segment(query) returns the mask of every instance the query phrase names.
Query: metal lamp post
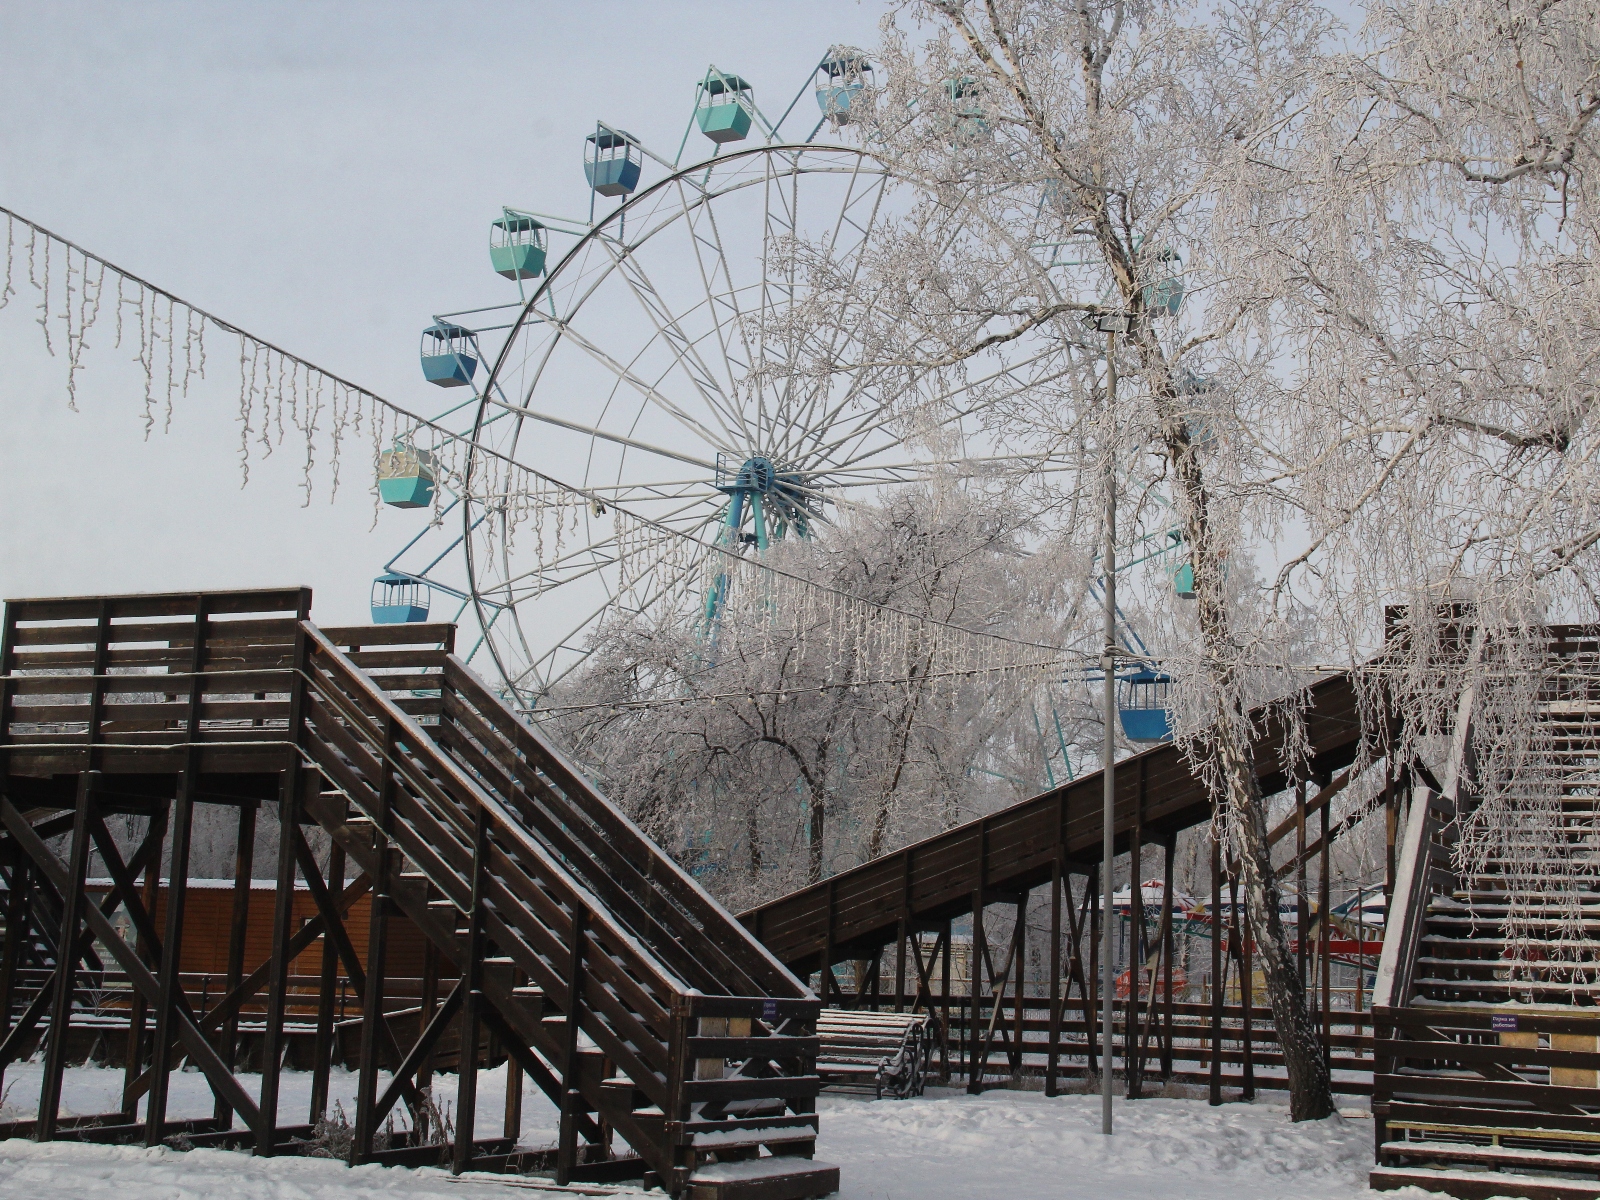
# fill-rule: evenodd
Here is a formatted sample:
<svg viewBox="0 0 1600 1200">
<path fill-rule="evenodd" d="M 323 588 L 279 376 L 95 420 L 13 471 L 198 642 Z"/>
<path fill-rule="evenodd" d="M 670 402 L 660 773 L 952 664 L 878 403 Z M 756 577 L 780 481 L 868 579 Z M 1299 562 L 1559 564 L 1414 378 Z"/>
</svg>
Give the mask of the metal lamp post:
<svg viewBox="0 0 1600 1200">
<path fill-rule="evenodd" d="M 1102 851 L 1103 926 L 1101 943 L 1102 1009 L 1102 1133 L 1113 1134 L 1113 1078 L 1114 960 L 1111 933 L 1113 886 L 1115 777 L 1116 679 L 1116 561 L 1115 408 L 1117 383 L 1116 334 L 1127 329 L 1127 315 L 1120 313 L 1097 313 L 1091 318 L 1094 328 L 1107 334 L 1106 432 L 1103 450 L 1105 470 L 1104 613 L 1104 642 L 1101 659 L 1104 709 Z"/>
</svg>

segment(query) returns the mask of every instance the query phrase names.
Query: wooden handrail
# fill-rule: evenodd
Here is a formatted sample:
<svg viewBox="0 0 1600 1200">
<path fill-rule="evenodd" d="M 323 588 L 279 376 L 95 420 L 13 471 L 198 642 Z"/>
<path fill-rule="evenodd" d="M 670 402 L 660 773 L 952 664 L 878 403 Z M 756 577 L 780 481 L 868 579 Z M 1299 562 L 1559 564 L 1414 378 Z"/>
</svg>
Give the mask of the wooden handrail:
<svg viewBox="0 0 1600 1200">
<path fill-rule="evenodd" d="M 587 822 L 570 822 L 566 831 L 582 840 L 588 853 L 603 861 L 609 855 L 621 853 L 637 873 L 667 895 L 694 925 L 686 928 L 671 910 L 651 912 L 653 918 L 669 923 L 671 933 L 696 939 L 698 952 L 714 960 L 721 958 L 764 992 L 775 996 L 809 997 L 809 989 L 672 858 L 660 850 L 626 815 L 599 795 L 574 764 L 521 719 L 459 659 L 451 655 L 446 662 L 445 685 L 466 702 L 538 776 L 535 800 L 555 800 L 562 809 L 576 809 Z M 705 938 L 705 929 L 717 929 L 716 941 Z"/>
<path fill-rule="evenodd" d="M 1460 812 L 1471 772 L 1472 734 L 1476 702 L 1476 683 L 1467 685 L 1459 699 L 1447 769 L 1441 793 L 1427 787 L 1412 798 L 1397 863 L 1394 891 L 1385 920 L 1385 936 L 1371 1002 L 1374 1008 L 1399 1008 L 1409 1002 L 1413 969 L 1426 924 L 1428 903 L 1433 891 L 1436 856 L 1435 836 L 1441 826 L 1435 811 L 1441 808 L 1451 817 Z"/>
<path fill-rule="evenodd" d="M 601 927 L 614 947 L 632 951 L 633 966 L 648 975 L 661 990 L 687 996 L 693 990 L 656 960 L 633 936 L 610 920 L 602 903 L 558 864 L 517 819 L 467 775 L 412 718 L 395 705 L 368 673 L 350 663 L 343 653 L 307 621 L 308 640 L 313 661 L 356 692 L 376 710 L 390 717 L 402 732 L 401 742 L 412 751 L 391 764 L 414 793 L 427 794 L 442 786 L 467 814 L 482 808 L 488 813 L 495 835 L 514 843 L 519 852 L 528 855 L 541 876 L 539 882 L 561 893 L 564 904 L 585 908 L 590 925 Z M 320 695 L 339 708 L 346 720 L 361 727 L 370 745 L 382 746 L 382 732 L 373 719 L 339 697 L 337 689 L 322 688 L 312 671 L 311 685 Z M 420 759 L 433 779 L 416 769 Z"/>
</svg>

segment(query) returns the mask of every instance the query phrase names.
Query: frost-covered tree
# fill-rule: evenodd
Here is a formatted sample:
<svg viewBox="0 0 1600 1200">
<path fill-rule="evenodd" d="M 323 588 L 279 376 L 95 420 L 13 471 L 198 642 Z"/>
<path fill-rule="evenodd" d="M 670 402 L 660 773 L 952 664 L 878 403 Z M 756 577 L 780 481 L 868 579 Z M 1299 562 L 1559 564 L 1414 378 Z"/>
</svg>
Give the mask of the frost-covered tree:
<svg viewBox="0 0 1600 1200">
<path fill-rule="evenodd" d="M 1368 749 L 1407 758 L 1443 726 L 1469 671 L 1516 678 L 1509 651 L 1464 659 L 1440 653 L 1440 601 L 1470 596 L 1476 627 L 1503 647 L 1531 647 L 1550 612 L 1595 611 L 1590 577 L 1596 540 L 1593 410 L 1596 311 L 1592 120 L 1597 108 L 1594 4 L 1491 1 L 1371 4 L 1362 28 L 1343 29 L 1321 5 L 1294 0 L 1176 3 L 928 0 L 899 7 L 886 24 L 876 109 L 852 127 L 929 197 L 897 218 L 899 239 L 864 283 L 855 309 L 877 328 L 876 352 L 904 372 L 906 407 L 940 428 L 939 397 L 981 372 L 989 433 L 1019 448 L 1067 456 L 1057 506 L 1081 502 L 1092 470 L 1112 463 L 1135 529 L 1163 495 L 1195 575 L 1192 612 L 1166 612 L 1162 659 L 1179 681 L 1179 737 L 1219 800 L 1219 829 L 1236 851 L 1299 1118 L 1330 1111 L 1326 1074 L 1282 927 L 1250 745 L 1249 704 L 1303 682 L 1294 662 L 1361 661 L 1373 652 L 1387 603 L 1407 605 L 1406 627 L 1372 681 L 1370 700 L 1402 710 L 1411 745 Z"/>
<path fill-rule="evenodd" d="M 735 578 L 722 608 L 709 620 L 703 609 L 677 610 L 610 624 L 586 665 L 546 706 L 561 736 L 598 774 L 616 800 L 735 907 L 767 899 L 1039 790 L 1043 734 L 1027 707 L 1040 694 L 1056 695 L 1051 740 L 1072 743 L 1085 719 L 1081 697 L 1054 685 L 1067 667 L 1055 650 L 1066 613 L 1067 582 L 1082 573 L 1026 540 L 1000 503 L 958 486 L 910 489 L 878 506 L 857 506 L 807 540 L 779 543 L 763 559 L 792 585 L 781 592 L 756 569 Z M 971 644 L 990 641 L 1001 649 L 998 659 Z"/>
</svg>

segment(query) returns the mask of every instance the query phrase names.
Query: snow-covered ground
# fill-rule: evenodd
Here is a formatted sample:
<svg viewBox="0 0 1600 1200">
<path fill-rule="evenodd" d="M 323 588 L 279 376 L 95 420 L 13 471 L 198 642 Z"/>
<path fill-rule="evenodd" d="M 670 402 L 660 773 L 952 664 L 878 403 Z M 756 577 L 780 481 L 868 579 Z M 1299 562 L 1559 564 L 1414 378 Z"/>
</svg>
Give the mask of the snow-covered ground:
<svg viewBox="0 0 1600 1200">
<path fill-rule="evenodd" d="M 1333 1200 L 1374 1195 L 1364 1187 L 1371 1156 L 1371 1120 L 1351 1116 L 1293 1126 L 1278 1103 L 1229 1104 L 1214 1109 L 1197 1100 L 1153 1099 L 1117 1104 L 1118 1134 L 1109 1140 L 1099 1133 L 1099 1098 L 997 1090 L 975 1097 L 952 1093 L 896 1103 L 824 1097 L 818 1157 L 842 1167 L 842 1200 Z M 442 1172 L 363 1167 L 352 1171 L 331 1161 L 297 1158 L 257 1160 L 245 1154 L 0 1141 L 0 1196 L 40 1200 L 338 1200 L 512 1197 L 530 1194 L 514 1184 L 489 1178 L 452 1180 Z M 114 1109 L 122 1072 L 81 1067 L 67 1073 L 63 1106 L 80 1113 Z M 554 1138 L 554 1110 L 530 1087 L 524 1098 L 523 1145 L 549 1145 Z M 175 1077 L 173 1116 L 209 1114 L 209 1094 L 198 1074 Z M 5 1117 L 25 1116 L 37 1087 L 37 1068 L 19 1064 L 6 1074 L 11 1094 Z M 479 1137 L 499 1133 L 503 1074 L 485 1074 Z M 286 1072 L 282 1119 L 303 1121 L 310 1077 Z M 335 1074 L 333 1092 L 350 1109 L 352 1075 Z M 451 1095 L 454 1079 L 442 1077 L 436 1094 Z"/>
</svg>

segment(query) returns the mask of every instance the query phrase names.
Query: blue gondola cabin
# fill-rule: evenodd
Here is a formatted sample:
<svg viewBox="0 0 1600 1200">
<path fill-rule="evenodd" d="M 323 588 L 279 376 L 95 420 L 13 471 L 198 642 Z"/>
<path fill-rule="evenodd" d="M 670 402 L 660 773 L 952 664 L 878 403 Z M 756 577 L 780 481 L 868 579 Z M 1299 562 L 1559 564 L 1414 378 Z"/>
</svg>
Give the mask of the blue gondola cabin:
<svg viewBox="0 0 1600 1200">
<path fill-rule="evenodd" d="M 1118 678 L 1117 682 L 1119 717 L 1124 734 L 1130 741 L 1141 743 L 1157 743 L 1170 740 L 1172 736 L 1170 702 L 1171 679 L 1167 675 L 1145 668 Z"/>
<path fill-rule="evenodd" d="M 589 185 L 599 196 L 616 197 L 632 194 L 639 182 L 642 164 L 642 153 L 636 140 L 627 133 L 603 128 L 586 137 L 584 169 Z"/>
<path fill-rule="evenodd" d="M 492 268 L 507 279 L 520 280 L 541 276 L 545 269 L 547 254 L 545 226 L 533 217 L 508 212 L 500 218 L 492 222 L 490 248 Z"/>
<path fill-rule="evenodd" d="M 371 595 L 371 614 L 373 622 L 379 624 L 424 622 L 428 619 L 431 594 L 427 586 L 407 576 L 389 572 L 374 579 Z"/>
<path fill-rule="evenodd" d="M 815 94 L 822 116 L 837 127 L 849 123 L 851 103 L 871 80 L 872 65 L 860 52 L 846 47 L 832 47 L 818 67 L 815 79 Z"/>
<path fill-rule="evenodd" d="M 471 384 L 477 369 L 479 358 L 476 342 L 471 332 L 460 326 L 439 322 L 425 329 L 422 334 L 420 356 L 424 376 L 430 382 L 442 387 L 466 386 Z"/>
<path fill-rule="evenodd" d="M 748 83 L 736 75 L 726 75 L 712 67 L 699 85 L 696 108 L 696 121 L 702 133 L 715 143 L 724 144 L 741 140 L 748 136 L 752 123 L 753 91 Z"/>
<path fill-rule="evenodd" d="M 419 449 L 406 442 L 397 440 L 394 446 L 379 455 L 378 480 L 380 498 L 383 503 L 399 508 L 408 509 L 427 507 L 432 503 L 437 475 L 435 458 L 431 452 Z"/>
</svg>

